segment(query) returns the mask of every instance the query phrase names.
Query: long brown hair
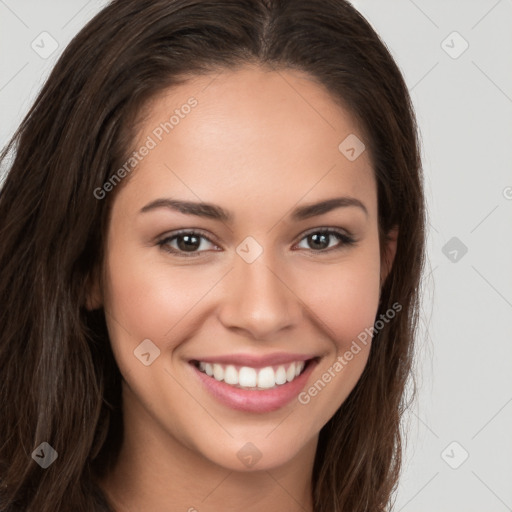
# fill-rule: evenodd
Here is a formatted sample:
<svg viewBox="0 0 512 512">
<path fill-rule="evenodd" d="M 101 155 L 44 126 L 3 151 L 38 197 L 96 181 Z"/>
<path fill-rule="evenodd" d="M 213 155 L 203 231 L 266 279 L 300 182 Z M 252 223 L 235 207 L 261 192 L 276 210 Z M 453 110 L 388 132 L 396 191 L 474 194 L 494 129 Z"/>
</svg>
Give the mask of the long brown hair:
<svg viewBox="0 0 512 512">
<path fill-rule="evenodd" d="M 99 201 L 94 194 L 126 160 L 143 108 L 155 94 L 194 75 L 217 72 L 253 63 L 276 70 L 289 68 L 304 71 L 328 89 L 333 99 L 348 109 L 362 127 L 377 181 L 381 247 L 391 227 L 399 226 L 396 258 L 383 287 L 377 318 L 398 302 L 402 311 L 382 329 L 375 332 L 367 365 L 354 390 L 321 431 L 313 474 L 314 512 L 380 512 L 388 507 L 400 473 L 402 444 L 399 421 L 408 402 L 404 388 L 411 374 L 414 341 L 419 311 L 419 288 L 424 261 L 425 215 L 418 133 L 414 112 L 403 77 L 386 47 L 367 21 L 346 0 L 114 0 L 90 21 L 68 45 L 30 110 L 0 157 L 2 164 L 13 158 L 0 193 L 0 365 L 2 372 L 0 387 L 0 510 L 7 512 L 106 511 L 111 510 L 95 479 L 114 462 L 122 440 L 121 377 L 112 354 L 103 310 L 88 311 L 85 306 L 86 291 L 92 275 L 103 260 L 104 238 L 115 191 Z M 58 452 L 58 459 L 49 469 L 41 469 L 30 455 L 44 441 Z"/>
</svg>

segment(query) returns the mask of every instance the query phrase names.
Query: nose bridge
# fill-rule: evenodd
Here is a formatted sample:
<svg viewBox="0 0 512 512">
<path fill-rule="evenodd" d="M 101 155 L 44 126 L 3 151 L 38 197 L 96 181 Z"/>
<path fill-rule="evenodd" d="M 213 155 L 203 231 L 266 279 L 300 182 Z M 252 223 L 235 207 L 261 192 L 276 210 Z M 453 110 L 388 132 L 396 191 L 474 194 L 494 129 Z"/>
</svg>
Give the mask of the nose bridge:
<svg viewBox="0 0 512 512">
<path fill-rule="evenodd" d="M 237 328 L 247 330 L 254 338 L 265 338 L 282 329 L 293 325 L 298 322 L 300 314 L 300 305 L 298 300 L 286 285 L 287 281 L 283 265 L 276 265 L 275 259 L 264 251 L 260 256 L 250 263 L 242 256 L 236 256 L 234 268 L 228 278 L 226 291 L 221 308 L 220 319 L 227 328 Z"/>
</svg>

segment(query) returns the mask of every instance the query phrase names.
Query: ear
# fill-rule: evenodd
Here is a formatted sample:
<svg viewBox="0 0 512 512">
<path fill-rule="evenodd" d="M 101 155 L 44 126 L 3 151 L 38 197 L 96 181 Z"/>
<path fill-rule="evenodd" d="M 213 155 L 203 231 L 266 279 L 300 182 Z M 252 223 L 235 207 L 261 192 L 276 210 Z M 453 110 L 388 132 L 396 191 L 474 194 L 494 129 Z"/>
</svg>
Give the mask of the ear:
<svg viewBox="0 0 512 512">
<path fill-rule="evenodd" d="M 90 274 L 87 281 L 85 305 L 86 309 L 90 311 L 101 308 L 103 304 L 102 288 L 101 287 L 99 270 L 96 267 Z"/>
<path fill-rule="evenodd" d="M 385 236 L 383 246 L 381 249 L 381 286 L 383 285 L 386 279 L 392 268 L 396 253 L 397 245 L 398 234 L 399 234 L 398 226 L 394 226 Z"/>
</svg>

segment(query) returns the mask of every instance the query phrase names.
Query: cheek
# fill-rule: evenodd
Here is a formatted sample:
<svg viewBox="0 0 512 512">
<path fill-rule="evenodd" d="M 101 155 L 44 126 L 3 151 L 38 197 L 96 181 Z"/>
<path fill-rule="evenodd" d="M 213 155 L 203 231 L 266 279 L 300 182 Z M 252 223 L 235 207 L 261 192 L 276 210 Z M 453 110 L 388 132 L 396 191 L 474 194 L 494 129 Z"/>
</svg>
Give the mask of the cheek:
<svg viewBox="0 0 512 512">
<path fill-rule="evenodd" d="M 194 324 L 193 318 L 205 313 L 198 305 L 218 281 L 219 277 L 219 268 L 197 265 L 192 272 L 190 266 L 165 265 L 165 254 L 155 256 L 153 250 L 126 247 L 121 251 L 110 251 L 107 263 L 105 298 L 105 307 L 111 318 L 111 339 L 114 345 L 119 345 L 119 340 L 123 339 L 123 348 L 133 350 L 143 340 L 149 338 L 162 349 L 171 349 L 170 340 L 179 338 L 178 333 L 187 325 Z M 378 244 L 369 244 L 361 250 L 355 250 L 344 258 L 331 263 L 304 260 L 295 266 L 295 271 L 286 272 L 286 279 L 296 293 L 298 301 L 302 302 L 310 312 L 312 321 L 317 320 L 324 336 L 336 343 L 337 351 L 344 351 L 359 334 L 374 323 L 379 297 L 379 273 Z"/>
<path fill-rule="evenodd" d="M 148 338 L 161 347 L 166 336 L 187 314 L 216 281 L 200 270 L 191 274 L 190 268 L 176 266 L 172 268 L 165 265 L 165 256 L 159 257 L 152 251 L 151 258 L 145 257 L 144 252 L 150 252 L 146 249 L 140 250 L 125 250 L 121 253 L 111 252 L 108 260 L 105 296 L 105 303 L 115 320 L 125 332 L 121 333 L 124 338 L 128 333 L 134 342 Z M 117 339 L 114 335 L 113 340 Z"/>
<path fill-rule="evenodd" d="M 304 292 L 308 290 L 305 301 L 321 327 L 323 336 L 328 336 L 332 349 L 329 355 L 318 367 L 314 378 L 298 397 L 299 409 L 303 415 L 311 420 L 310 433 L 319 431 L 343 403 L 356 385 L 367 363 L 371 345 L 371 331 L 368 329 L 374 325 L 379 299 L 379 285 L 380 269 L 377 246 L 365 253 L 359 252 L 358 257 L 333 266 L 316 271 L 313 286 L 310 279 L 301 281 Z"/>
<path fill-rule="evenodd" d="M 317 264 L 308 271 L 304 269 L 300 274 L 308 277 L 301 277 L 298 286 L 301 291 L 300 296 L 322 324 L 326 334 L 336 345 L 337 351 L 344 351 L 359 334 L 374 324 L 379 302 L 379 277 L 380 269 L 377 247 L 358 252 L 356 257 L 352 257 L 332 265 L 321 266 Z"/>
</svg>

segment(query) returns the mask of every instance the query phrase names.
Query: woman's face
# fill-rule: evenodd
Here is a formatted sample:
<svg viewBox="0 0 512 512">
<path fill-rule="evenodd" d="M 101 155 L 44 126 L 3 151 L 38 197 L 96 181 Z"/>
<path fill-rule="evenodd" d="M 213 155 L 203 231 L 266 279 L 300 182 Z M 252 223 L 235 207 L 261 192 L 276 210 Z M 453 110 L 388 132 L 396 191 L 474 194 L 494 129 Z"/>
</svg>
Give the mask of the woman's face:
<svg viewBox="0 0 512 512">
<path fill-rule="evenodd" d="M 166 91 L 148 106 L 134 151 L 137 162 L 127 183 L 120 187 L 113 204 L 104 269 L 104 286 L 95 299 L 103 303 L 114 354 L 125 382 L 123 386 L 126 432 L 135 424 L 166 451 L 185 454 L 234 471 L 276 468 L 305 453 L 314 454 L 319 429 L 331 418 L 355 386 L 367 361 L 371 342 L 354 349 L 353 341 L 375 322 L 381 281 L 385 274 L 380 259 L 377 214 L 377 191 L 369 156 L 357 140 L 365 141 L 351 116 L 335 104 L 323 88 L 303 74 L 293 71 L 268 72 L 248 66 L 235 72 L 199 77 Z"/>
</svg>

